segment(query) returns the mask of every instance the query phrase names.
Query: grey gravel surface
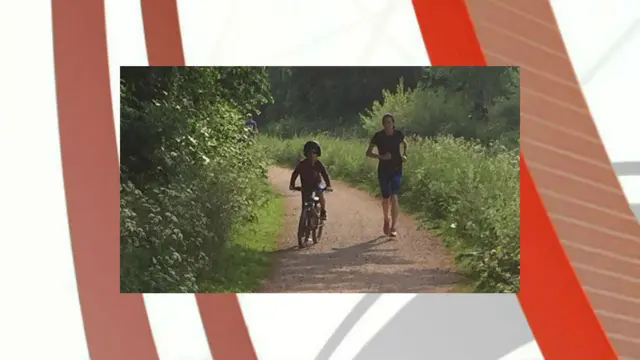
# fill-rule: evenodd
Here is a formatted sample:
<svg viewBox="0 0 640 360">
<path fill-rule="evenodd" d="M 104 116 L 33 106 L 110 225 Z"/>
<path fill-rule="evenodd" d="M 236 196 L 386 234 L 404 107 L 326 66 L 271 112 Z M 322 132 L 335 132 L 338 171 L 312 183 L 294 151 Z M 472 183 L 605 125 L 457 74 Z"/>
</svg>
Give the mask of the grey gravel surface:
<svg viewBox="0 0 640 360">
<path fill-rule="evenodd" d="M 269 178 L 275 189 L 285 196 L 285 225 L 278 241 L 279 250 L 274 253 L 275 261 L 271 276 L 265 283 L 261 292 L 391 292 L 408 293 L 431 292 L 449 292 L 460 279 L 453 269 L 451 258 L 439 239 L 429 234 L 427 230 L 419 229 L 416 221 L 406 214 L 400 213 L 397 227 L 398 237 L 392 240 L 382 233 L 382 213 L 380 200 L 365 192 L 338 181 L 332 180 L 333 193 L 326 193 L 328 218 L 320 243 L 301 250 L 297 248 L 296 234 L 300 208 L 300 193 L 288 190 L 291 169 L 272 167 L 269 171 Z"/>
</svg>

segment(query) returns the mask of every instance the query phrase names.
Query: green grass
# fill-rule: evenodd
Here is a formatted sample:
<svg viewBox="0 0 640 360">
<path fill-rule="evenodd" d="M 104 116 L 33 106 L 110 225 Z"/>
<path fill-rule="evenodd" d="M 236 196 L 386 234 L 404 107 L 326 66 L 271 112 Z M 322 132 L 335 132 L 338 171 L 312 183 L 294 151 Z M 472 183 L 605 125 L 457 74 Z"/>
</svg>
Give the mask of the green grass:
<svg viewBox="0 0 640 360">
<path fill-rule="evenodd" d="M 435 235 L 439 236 L 454 256 L 458 271 L 469 279 L 467 288 L 477 292 L 519 292 L 520 274 L 519 193 L 519 152 L 517 148 L 508 148 L 498 145 L 486 147 L 476 142 L 448 137 L 438 137 L 431 139 L 413 138 L 409 140 L 409 159 L 405 166 L 400 201 L 402 208 L 413 215 Z M 261 138 L 265 151 L 274 163 L 291 168 L 300 158 L 300 151 L 305 141 L 316 138 L 322 145 L 322 161 L 327 167 L 332 177 L 346 182 L 377 196 L 379 191 L 376 176 L 377 161 L 365 157 L 367 139 L 340 139 L 323 135 L 318 135 L 305 138 L 281 139 L 265 136 Z"/>
<path fill-rule="evenodd" d="M 455 285 L 454 285 L 452 291 L 451 289 L 451 293 L 473 293 L 475 289 L 474 289 L 473 285 L 468 283 L 469 282 L 463 282 Z"/>
<path fill-rule="evenodd" d="M 277 249 L 277 240 L 284 223 L 284 197 L 271 193 L 269 199 L 262 208 L 258 209 L 256 220 L 233 230 L 231 239 L 225 246 L 218 257 L 219 261 L 217 265 L 215 277 L 203 287 L 203 292 L 230 293 L 244 293 L 257 291 L 262 282 L 268 275 L 271 268 L 271 252 Z"/>
</svg>

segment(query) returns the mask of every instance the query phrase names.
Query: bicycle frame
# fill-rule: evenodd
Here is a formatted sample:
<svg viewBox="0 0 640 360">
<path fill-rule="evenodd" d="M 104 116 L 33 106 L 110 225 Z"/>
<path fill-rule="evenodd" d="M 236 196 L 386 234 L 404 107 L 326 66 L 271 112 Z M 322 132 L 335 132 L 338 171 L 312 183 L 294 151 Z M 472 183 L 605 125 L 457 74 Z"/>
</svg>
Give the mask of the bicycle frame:
<svg viewBox="0 0 640 360">
<path fill-rule="evenodd" d="M 325 188 L 321 188 L 311 193 L 308 198 L 304 199 L 301 213 L 298 232 L 298 244 L 301 249 L 311 236 L 314 243 L 317 243 L 318 238 L 322 235 L 322 227 L 323 225 L 320 219 L 319 208 L 318 209 L 319 201 L 319 195 L 327 189 Z M 302 191 L 302 187 L 294 187 L 293 190 Z"/>
<path fill-rule="evenodd" d="M 315 208 L 319 203 L 319 196 L 323 191 L 324 193 L 324 189 L 320 189 L 311 193 L 308 199 L 305 199 L 304 202 L 305 207 L 310 207 Z"/>
<path fill-rule="evenodd" d="M 304 199 L 303 203 L 305 207 L 309 205 L 315 205 L 319 204 L 319 200 L 318 197 L 321 193 L 325 192 L 326 188 L 321 188 L 316 190 L 311 193 L 308 199 Z M 302 188 L 300 187 L 294 187 L 293 190 L 302 192 Z"/>
</svg>

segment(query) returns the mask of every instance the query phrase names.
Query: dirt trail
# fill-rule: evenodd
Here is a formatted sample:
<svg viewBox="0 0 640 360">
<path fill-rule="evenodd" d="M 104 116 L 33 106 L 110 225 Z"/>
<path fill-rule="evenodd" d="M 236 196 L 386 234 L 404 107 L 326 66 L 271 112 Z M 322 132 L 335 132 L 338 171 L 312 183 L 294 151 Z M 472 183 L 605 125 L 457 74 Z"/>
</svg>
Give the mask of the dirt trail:
<svg viewBox="0 0 640 360">
<path fill-rule="evenodd" d="M 297 249 L 296 233 L 300 209 L 300 193 L 287 190 L 292 170 L 274 167 L 269 170 L 269 178 L 275 189 L 285 195 L 285 226 L 279 240 L 279 250 L 275 253 L 276 261 L 272 275 L 263 287 L 262 292 L 449 292 L 459 279 L 453 270 L 451 260 L 439 240 L 423 230 L 417 228 L 417 222 L 408 215 L 401 213 L 398 222 L 398 237 L 392 240 L 382 234 L 382 212 L 379 200 L 369 194 L 337 181 L 332 181 L 334 192 L 326 194 L 328 218 L 320 243 L 301 250 Z"/>
</svg>

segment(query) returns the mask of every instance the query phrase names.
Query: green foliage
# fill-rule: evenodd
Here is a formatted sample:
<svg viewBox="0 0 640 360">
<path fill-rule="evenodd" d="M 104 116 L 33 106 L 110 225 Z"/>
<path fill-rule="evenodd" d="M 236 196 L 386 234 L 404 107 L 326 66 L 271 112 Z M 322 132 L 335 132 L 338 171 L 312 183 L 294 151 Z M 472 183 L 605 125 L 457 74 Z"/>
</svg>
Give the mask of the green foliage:
<svg viewBox="0 0 640 360">
<path fill-rule="evenodd" d="M 520 279 L 519 192 L 519 151 L 495 144 L 485 147 L 478 142 L 454 138 L 450 136 L 439 136 L 432 139 L 414 137 L 410 139 L 410 157 L 405 167 L 401 203 L 403 207 L 413 213 L 433 231 L 437 230 L 447 245 L 453 252 L 461 270 L 472 281 L 477 292 L 518 292 Z M 367 140 L 345 139 L 316 135 L 323 147 L 323 161 L 333 177 L 346 181 L 374 194 L 379 193 L 376 177 L 376 162 L 364 156 L 367 145 Z M 281 165 L 290 166 L 299 158 L 303 143 L 309 138 L 289 139 L 263 138 L 262 142 L 272 158 Z"/>
<path fill-rule="evenodd" d="M 378 131 L 383 113 L 394 113 L 398 127 L 411 137 L 410 157 L 403 182 L 402 204 L 432 229 L 439 231 L 477 291 L 511 292 L 519 290 L 519 155 L 520 101 L 518 68 L 320 67 L 275 68 L 245 67 L 126 67 L 121 69 L 121 291 L 128 292 L 252 291 L 268 267 L 266 251 L 272 248 L 282 212 L 267 183 L 266 166 L 271 159 L 286 165 L 296 164 L 303 141 L 316 136 L 323 144 L 323 158 L 333 175 L 377 194 L 375 162 L 363 156 L 371 132 Z M 289 140 L 264 137 L 258 143 L 243 123 L 246 112 L 258 114 L 259 129 Z"/>
<path fill-rule="evenodd" d="M 396 87 L 395 92 L 385 89 L 382 90 L 382 101 L 375 100 L 370 109 L 366 109 L 365 114 L 360 115 L 363 127 L 369 136 L 380 130 L 382 118 L 385 113 L 392 113 L 396 119 L 396 125 L 398 128 L 406 131 L 407 124 L 406 119 L 410 119 L 413 113 L 414 95 L 414 91 L 410 89 L 405 89 L 403 80 L 401 80 Z"/>
<path fill-rule="evenodd" d="M 262 139 L 271 156 L 280 164 L 291 166 L 299 159 L 302 143 L 311 137 L 323 142 L 323 161 L 329 168 L 333 176 L 377 194 L 376 163 L 363 156 L 371 134 L 381 129 L 381 119 L 385 113 L 391 112 L 396 120 L 396 127 L 410 136 L 410 160 L 406 165 L 403 183 L 402 206 L 414 213 L 432 230 L 437 230 L 455 255 L 459 267 L 472 280 L 475 291 L 498 292 L 519 291 L 520 246 L 519 241 L 519 176 L 520 118 L 519 67 L 422 67 L 419 82 L 404 83 L 402 79 L 394 83 L 395 89 L 388 85 L 381 88 L 381 98 L 373 98 L 369 105 L 359 108 L 361 129 L 353 131 L 324 131 L 319 136 L 317 123 L 306 116 L 297 118 L 298 112 L 293 112 L 272 127 L 274 137 L 290 138 L 286 140 L 270 138 Z M 327 93 L 315 88 L 324 86 L 310 80 L 306 80 L 308 93 L 316 94 Z M 333 121 L 334 126 L 340 127 L 340 121 Z M 345 82 L 352 77 L 344 76 Z M 290 99 L 288 103 L 299 104 Z"/>
<path fill-rule="evenodd" d="M 481 140 L 484 145 L 497 141 L 512 148 L 519 147 L 520 116 L 519 75 L 516 68 L 497 67 L 486 70 L 475 68 L 429 68 L 423 80 L 416 89 L 406 89 L 401 81 L 394 92 L 383 90 L 383 102 L 375 101 L 371 107 L 360 116 L 364 130 L 370 135 L 381 128 L 381 120 L 384 113 L 391 112 L 396 119 L 396 126 L 407 134 L 428 137 L 443 135 Z M 479 116 L 476 105 L 481 107 Z"/>
<path fill-rule="evenodd" d="M 229 239 L 232 229 L 239 224 L 255 219 L 255 210 L 267 201 L 266 159 L 248 133 L 243 120 L 244 113 L 270 100 L 266 70 L 262 68 L 154 68 L 123 68 L 121 75 L 121 289 L 125 292 L 197 292 L 211 277 L 219 265 L 219 254 Z"/>
<path fill-rule="evenodd" d="M 462 95 L 472 108 L 470 114 L 473 121 L 487 121 L 487 106 L 495 105 L 496 101 L 502 99 L 508 99 L 513 92 L 519 90 L 519 68 L 515 67 L 430 67 L 425 69 L 421 83 L 425 89 L 443 89 L 451 94 Z"/>
<path fill-rule="evenodd" d="M 201 287 L 204 292 L 220 293 L 225 292 L 243 293 L 257 291 L 271 267 L 272 252 L 277 249 L 277 240 L 283 224 L 285 210 L 284 197 L 271 195 L 266 203 L 257 209 L 255 221 L 237 226 L 232 230 L 230 239 L 220 251 L 218 257 L 218 265 L 215 270 L 213 278 Z"/>
<path fill-rule="evenodd" d="M 396 127 L 409 135 L 434 136 L 438 134 L 445 133 L 457 136 L 472 137 L 476 135 L 476 126 L 470 126 L 466 120 L 468 108 L 460 95 L 450 95 L 441 90 L 405 90 L 399 85 L 394 94 L 388 91 L 383 91 L 384 103 L 375 102 L 370 110 L 361 115 L 363 127 L 369 135 L 380 130 L 382 117 L 386 113 L 392 113 L 396 119 Z"/>
<path fill-rule="evenodd" d="M 275 103 L 265 108 L 265 124 L 284 120 L 283 125 L 269 131 L 287 136 L 299 134 L 300 130 L 316 132 L 323 131 L 340 134 L 360 127 L 358 114 L 375 100 L 381 100 L 382 90 L 394 87 L 402 77 L 409 86 L 417 86 L 418 79 L 422 76 L 422 68 L 418 67 L 294 67 L 290 68 L 269 68 L 271 88 Z"/>
</svg>

